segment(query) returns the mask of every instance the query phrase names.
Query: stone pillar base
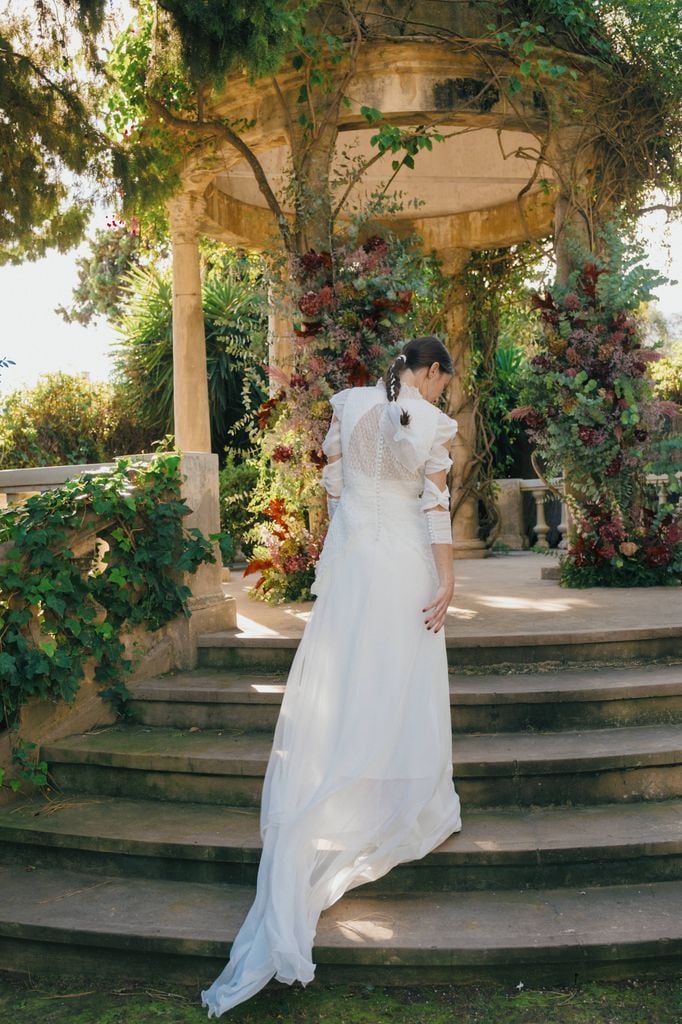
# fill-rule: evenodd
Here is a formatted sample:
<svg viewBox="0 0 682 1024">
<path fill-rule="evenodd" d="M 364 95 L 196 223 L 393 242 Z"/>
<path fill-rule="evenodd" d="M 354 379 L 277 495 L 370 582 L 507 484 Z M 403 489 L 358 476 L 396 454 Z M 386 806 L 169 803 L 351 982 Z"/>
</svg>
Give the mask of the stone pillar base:
<svg viewBox="0 0 682 1024">
<path fill-rule="evenodd" d="M 484 541 L 477 539 L 469 539 L 453 543 L 453 557 L 455 560 L 462 559 L 480 559 L 488 557 L 489 553 Z"/>
</svg>

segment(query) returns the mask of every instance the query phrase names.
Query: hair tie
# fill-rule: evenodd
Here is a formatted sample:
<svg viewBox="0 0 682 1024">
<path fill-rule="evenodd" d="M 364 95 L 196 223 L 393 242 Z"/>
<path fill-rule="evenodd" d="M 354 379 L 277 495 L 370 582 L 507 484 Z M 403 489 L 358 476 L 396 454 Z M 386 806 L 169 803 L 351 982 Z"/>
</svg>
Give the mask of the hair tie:
<svg viewBox="0 0 682 1024">
<path fill-rule="evenodd" d="M 407 357 L 403 352 L 396 357 L 396 361 L 401 360 L 407 362 Z"/>
</svg>

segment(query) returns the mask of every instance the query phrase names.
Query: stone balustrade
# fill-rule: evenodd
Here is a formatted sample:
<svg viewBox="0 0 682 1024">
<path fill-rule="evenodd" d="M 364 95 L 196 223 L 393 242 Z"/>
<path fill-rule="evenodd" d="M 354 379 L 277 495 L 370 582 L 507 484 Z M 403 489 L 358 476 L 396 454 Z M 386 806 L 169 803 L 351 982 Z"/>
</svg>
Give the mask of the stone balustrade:
<svg viewBox="0 0 682 1024">
<path fill-rule="evenodd" d="M 19 503 L 32 494 L 39 493 L 58 486 L 83 473 L 103 473 L 115 468 L 115 462 L 107 463 L 67 465 L 0 470 L 0 507 Z M 126 457 L 136 461 L 150 461 L 155 457 L 150 452 Z"/>
<path fill-rule="evenodd" d="M 550 480 L 551 488 L 543 479 L 497 479 L 498 492 L 497 507 L 502 525 L 496 542 L 513 550 L 522 550 L 530 546 L 529 533 L 534 532 L 534 547 L 546 550 L 552 547 L 565 548 L 569 519 L 566 503 L 555 495 L 563 493 L 563 480 Z M 672 474 L 648 474 L 647 481 L 655 490 L 658 504 L 663 505 L 677 493 L 682 480 L 682 470 Z M 524 500 L 525 493 L 531 495 L 534 500 L 533 512 L 529 513 Z M 547 519 L 550 509 L 555 523 L 555 532 Z M 682 494 L 675 503 L 682 509 Z M 554 532 L 554 543 L 550 543 L 550 532 Z M 672 482 L 677 479 L 677 488 L 673 491 Z"/>
</svg>

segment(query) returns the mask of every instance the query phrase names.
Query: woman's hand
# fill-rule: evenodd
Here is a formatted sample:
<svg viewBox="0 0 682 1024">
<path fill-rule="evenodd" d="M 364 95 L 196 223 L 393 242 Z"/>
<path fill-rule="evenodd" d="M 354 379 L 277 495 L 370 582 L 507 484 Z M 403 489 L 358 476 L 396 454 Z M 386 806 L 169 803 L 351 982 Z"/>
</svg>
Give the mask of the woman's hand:
<svg viewBox="0 0 682 1024">
<path fill-rule="evenodd" d="M 437 633 L 444 624 L 449 604 L 451 602 L 454 590 L 454 577 L 451 581 L 441 583 L 434 598 L 422 611 L 428 613 L 425 622 L 428 629 L 433 629 L 433 633 Z"/>
</svg>

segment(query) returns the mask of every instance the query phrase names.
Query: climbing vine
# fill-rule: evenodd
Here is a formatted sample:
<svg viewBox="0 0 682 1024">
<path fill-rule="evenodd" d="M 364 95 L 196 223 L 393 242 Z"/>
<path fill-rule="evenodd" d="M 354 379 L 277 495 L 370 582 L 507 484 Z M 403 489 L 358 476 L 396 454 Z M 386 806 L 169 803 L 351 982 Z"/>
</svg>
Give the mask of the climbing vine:
<svg viewBox="0 0 682 1024">
<path fill-rule="evenodd" d="M 154 631 L 178 615 L 189 615 L 187 600 L 192 594 L 179 575 L 194 572 L 201 563 L 215 561 L 211 543 L 197 529 L 183 530 L 182 520 L 190 511 L 180 496 L 180 455 L 164 454 L 145 464 L 121 458 L 110 472 L 82 475 L 6 510 L 0 515 L 0 700 L 5 727 L 16 726 L 21 707 L 32 698 L 73 701 L 88 666 L 94 667 L 94 679 L 103 686 L 99 694 L 123 711 L 127 694 L 124 679 L 133 666 L 123 647 L 123 631 L 135 625 Z"/>
</svg>

